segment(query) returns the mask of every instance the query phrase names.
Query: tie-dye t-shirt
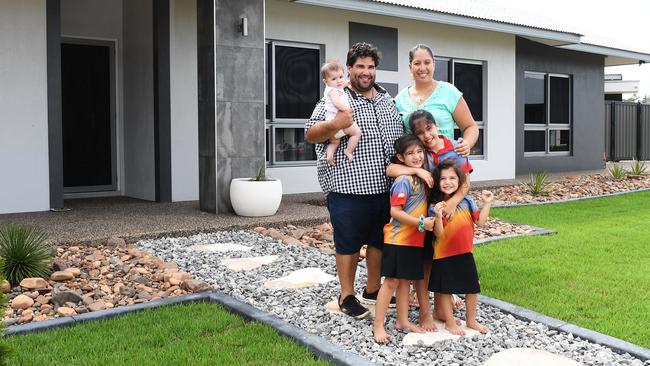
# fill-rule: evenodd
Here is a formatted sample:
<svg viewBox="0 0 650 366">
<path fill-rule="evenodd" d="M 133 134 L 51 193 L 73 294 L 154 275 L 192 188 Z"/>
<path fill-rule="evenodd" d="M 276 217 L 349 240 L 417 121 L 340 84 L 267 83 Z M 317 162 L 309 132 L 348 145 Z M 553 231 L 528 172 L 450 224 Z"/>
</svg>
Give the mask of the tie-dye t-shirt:
<svg viewBox="0 0 650 366">
<path fill-rule="evenodd" d="M 476 204 L 472 197 L 468 195 L 458 204 L 457 209 L 449 221 L 443 217 L 444 232 L 442 236 L 436 238 L 434 244 L 434 255 L 433 259 L 440 259 L 462 254 L 474 252 L 473 251 L 474 224 L 478 219 L 480 213 Z M 434 204 L 429 206 L 429 216 L 435 216 Z"/>
<path fill-rule="evenodd" d="M 414 217 L 418 218 L 422 215 L 426 216 L 427 210 L 427 194 L 425 185 L 421 179 L 416 176 L 401 175 L 397 178 L 391 187 L 390 196 L 390 206 L 403 206 L 403 210 L 408 214 Z M 424 239 L 424 232 L 420 232 L 417 226 L 404 225 L 392 217 L 384 228 L 384 242 L 389 244 L 418 247 L 423 247 Z"/>
<path fill-rule="evenodd" d="M 462 171 L 468 174 L 473 172 L 473 168 L 467 157 L 463 157 L 457 153 L 454 149 L 459 143 L 455 140 L 451 140 L 442 135 L 438 136 L 443 139 L 444 145 L 437 153 L 429 150 L 425 150 L 427 164 L 428 164 L 427 168 L 431 173 L 435 170 L 439 163 L 446 159 L 456 159 L 458 164 L 460 164 Z"/>
</svg>

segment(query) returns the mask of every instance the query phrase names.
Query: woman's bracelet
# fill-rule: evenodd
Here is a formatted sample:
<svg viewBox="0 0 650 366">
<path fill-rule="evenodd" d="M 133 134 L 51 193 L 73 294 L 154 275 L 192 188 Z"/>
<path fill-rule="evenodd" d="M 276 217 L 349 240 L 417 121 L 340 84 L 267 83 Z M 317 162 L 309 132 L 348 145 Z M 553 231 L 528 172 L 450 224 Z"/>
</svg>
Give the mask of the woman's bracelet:
<svg viewBox="0 0 650 366">
<path fill-rule="evenodd" d="M 425 231 L 424 222 L 424 216 L 422 215 L 420 215 L 419 219 L 418 230 L 419 232 L 423 232 Z"/>
</svg>

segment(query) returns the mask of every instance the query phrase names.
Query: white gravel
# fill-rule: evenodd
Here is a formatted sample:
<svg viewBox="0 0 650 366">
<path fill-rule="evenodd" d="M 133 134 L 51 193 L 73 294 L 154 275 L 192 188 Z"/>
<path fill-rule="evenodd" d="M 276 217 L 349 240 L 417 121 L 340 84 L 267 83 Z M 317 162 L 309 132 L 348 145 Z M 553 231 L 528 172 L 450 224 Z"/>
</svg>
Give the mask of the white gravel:
<svg viewBox="0 0 650 366">
<path fill-rule="evenodd" d="M 290 323 L 333 342 L 374 362 L 389 365 L 417 364 L 436 365 L 481 365 L 494 353 L 513 347 L 529 347 L 563 355 L 586 365 L 627 365 L 650 366 L 650 361 L 643 362 L 627 354 L 623 355 L 615 353 L 609 348 L 574 337 L 570 334 L 551 330 L 544 325 L 520 320 L 495 308 L 485 305 L 479 305 L 478 316 L 491 330 L 487 335 L 442 342 L 432 347 L 405 347 L 400 344 L 405 334 L 396 332 L 392 325 L 394 321 L 393 315 L 389 313 L 387 330 L 395 336 L 389 345 L 378 345 L 372 340 L 372 320 L 356 320 L 340 314 L 331 314 L 325 310 L 325 304 L 338 296 L 338 282 L 334 281 L 310 288 L 285 290 L 263 288 L 264 281 L 281 277 L 301 268 L 318 267 L 330 274 L 336 275 L 334 256 L 324 254 L 311 247 L 288 246 L 252 231 L 240 230 L 195 235 L 188 237 L 145 240 L 137 243 L 138 247 L 149 251 L 167 261 L 173 261 L 195 278 L 205 280 L 216 289 L 262 310 L 270 312 Z M 276 262 L 248 271 L 234 272 L 221 265 L 220 260 L 224 258 L 236 258 L 277 254 L 280 258 Z M 187 250 L 193 244 L 235 243 L 250 246 L 252 250 L 244 252 L 210 253 Z M 362 262 L 359 268 L 356 284 L 358 292 L 364 287 L 366 271 Z M 414 308 L 411 313 L 412 320 L 417 319 L 417 312 Z"/>
</svg>

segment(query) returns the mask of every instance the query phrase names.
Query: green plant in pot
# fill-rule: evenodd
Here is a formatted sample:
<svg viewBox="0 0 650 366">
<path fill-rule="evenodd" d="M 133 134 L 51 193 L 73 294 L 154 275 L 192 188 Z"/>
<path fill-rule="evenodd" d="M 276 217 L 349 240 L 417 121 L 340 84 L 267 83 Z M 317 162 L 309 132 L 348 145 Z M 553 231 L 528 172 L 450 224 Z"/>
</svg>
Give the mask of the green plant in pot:
<svg viewBox="0 0 650 366">
<path fill-rule="evenodd" d="M 256 176 L 249 178 L 235 178 L 231 180 L 230 189 L 230 200 L 233 208 L 236 214 L 242 216 L 250 216 L 254 217 L 263 216 L 270 216 L 275 214 L 279 208 L 282 197 L 282 185 L 281 180 L 266 176 L 265 165 L 260 167 Z"/>
</svg>

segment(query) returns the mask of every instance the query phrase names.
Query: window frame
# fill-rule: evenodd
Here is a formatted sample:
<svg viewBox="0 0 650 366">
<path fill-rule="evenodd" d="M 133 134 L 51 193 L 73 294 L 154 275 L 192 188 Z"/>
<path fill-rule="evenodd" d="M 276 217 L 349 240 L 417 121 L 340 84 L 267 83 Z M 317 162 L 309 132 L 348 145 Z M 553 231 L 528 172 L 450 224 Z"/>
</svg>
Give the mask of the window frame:
<svg viewBox="0 0 650 366">
<path fill-rule="evenodd" d="M 526 131 L 545 131 L 545 151 L 539 151 L 527 152 L 524 141 L 524 157 L 564 156 L 573 156 L 573 103 L 574 99 L 573 94 L 573 77 L 569 74 L 533 71 L 524 71 L 524 81 L 527 74 L 544 75 L 545 115 L 545 123 L 526 123 L 525 116 L 522 122 L 524 126 L 524 139 Z M 551 116 L 550 117 L 551 107 L 550 105 L 551 95 L 550 85 L 552 77 L 559 78 L 566 78 L 569 82 L 569 122 L 561 124 L 550 122 Z M 569 151 L 550 151 L 550 131 L 569 131 Z"/>
<path fill-rule="evenodd" d="M 488 144 L 487 133 L 487 87 L 487 72 L 486 72 L 488 63 L 484 60 L 477 60 L 444 56 L 435 56 L 436 64 L 439 60 L 449 62 L 448 69 L 449 83 L 455 86 L 455 67 L 456 63 L 460 63 L 478 65 L 482 65 L 482 115 L 483 117 L 481 121 L 475 121 L 479 131 L 483 130 L 483 146 L 482 148 L 483 154 L 479 155 L 469 155 L 469 160 L 488 160 L 487 148 Z M 455 122 L 454 131 L 461 130 Z"/>
<path fill-rule="evenodd" d="M 265 112 L 265 132 L 269 134 L 268 139 L 270 146 L 265 146 L 265 159 L 267 167 L 290 167 L 313 166 L 316 164 L 316 160 L 293 161 L 277 161 L 275 148 L 276 144 L 276 129 L 297 129 L 304 133 L 305 125 L 309 118 L 276 118 L 276 97 L 275 89 L 276 85 L 275 58 L 275 46 L 294 47 L 298 48 L 315 49 L 319 51 L 319 63 L 316 70 L 320 70 L 320 67 L 325 60 L 325 46 L 321 44 L 291 41 L 270 39 L 265 39 L 265 61 L 264 90 Z M 324 89 L 323 83 L 319 83 L 319 93 L 321 96 Z M 266 115 L 267 105 L 269 109 L 269 116 Z M 265 135 L 265 145 L 267 140 Z"/>
</svg>

